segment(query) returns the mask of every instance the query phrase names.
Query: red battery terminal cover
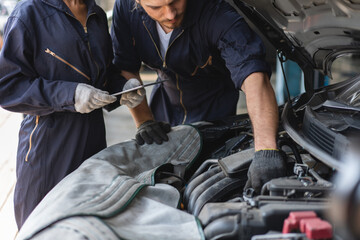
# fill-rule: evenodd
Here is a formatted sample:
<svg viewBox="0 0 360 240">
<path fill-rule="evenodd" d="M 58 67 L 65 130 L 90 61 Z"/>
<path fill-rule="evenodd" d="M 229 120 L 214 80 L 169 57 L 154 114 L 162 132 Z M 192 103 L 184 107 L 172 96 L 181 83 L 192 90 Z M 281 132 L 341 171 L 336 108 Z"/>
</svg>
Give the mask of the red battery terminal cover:
<svg viewBox="0 0 360 240">
<path fill-rule="evenodd" d="M 332 226 L 330 223 L 319 218 L 314 211 L 305 211 L 301 212 L 290 212 L 289 217 L 284 220 L 283 229 L 283 234 L 294 232 L 299 232 L 305 233 L 308 239 L 331 239 L 333 235 L 332 236 L 333 231 Z"/>
</svg>

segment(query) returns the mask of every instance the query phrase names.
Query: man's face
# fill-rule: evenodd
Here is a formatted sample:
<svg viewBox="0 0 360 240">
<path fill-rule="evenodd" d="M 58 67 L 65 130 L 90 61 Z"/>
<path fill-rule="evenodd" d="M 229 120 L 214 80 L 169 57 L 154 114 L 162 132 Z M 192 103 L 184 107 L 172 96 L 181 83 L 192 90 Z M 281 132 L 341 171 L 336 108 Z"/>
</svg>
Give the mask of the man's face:
<svg viewBox="0 0 360 240">
<path fill-rule="evenodd" d="M 144 9 L 151 18 L 159 23 L 163 28 L 166 32 L 170 32 L 175 28 L 180 26 L 183 20 L 186 7 L 187 0 L 136 0 Z"/>
</svg>

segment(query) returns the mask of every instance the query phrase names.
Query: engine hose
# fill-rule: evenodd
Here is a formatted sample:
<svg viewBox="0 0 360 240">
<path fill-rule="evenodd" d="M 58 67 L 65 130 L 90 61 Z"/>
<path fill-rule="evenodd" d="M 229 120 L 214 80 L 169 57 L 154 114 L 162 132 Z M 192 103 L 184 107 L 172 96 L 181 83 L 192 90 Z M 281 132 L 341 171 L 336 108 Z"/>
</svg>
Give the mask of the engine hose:
<svg viewBox="0 0 360 240">
<path fill-rule="evenodd" d="M 321 186 L 328 187 L 332 187 L 333 185 L 332 183 L 326 180 L 321 177 L 320 176 L 314 169 L 310 169 L 308 170 L 310 174 L 312 174 L 313 177 L 317 180 L 317 184 Z"/>
<path fill-rule="evenodd" d="M 195 203 L 200 195 L 209 188 L 213 186 L 213 185 L 221 180 L 226 177 L 224 172 L 220 171 L 220 172 L 214 175 L 207 179 L 196 187 L 191 193 L 187 206 L 187 208 L 190 213 L 193 212 Z"/>
<path fill-rule="evenodd" d="M 241 216 L 242 215 L 238 214 L 237 215 L 225 216 L 216 220 L 215 221 L 210 223 L 204 230 L 205 238 L 208 239 L 212 240 L 219 239 L 240 239 L 238 235 L 240 223 L 241 221 Z"/>
<path fill-rule="evenodd" d="M 212 165 L 216 165 L 218 164 L 218 160 L 216 159 L 209 159 L 205 161 L 201 164 L 201 165 L 192 176 L 189 180 L 190 183 L 194 178 L 195 178 L 201 174 L 209 169 Z"/>
<path fill-rule="evenodd" d="M 295 157 L 296 163 L 302 164 L 303 163 L 299 151 L 293 142 L 288 141 L 284 140 L 280 140 L 278 144 L 279 145 L 279 149 L 280 149 L 284 146 L 289 146 L 292 151 Z"/>
<path fill-rule="evenodd" d="M 269 188 L 268 188 L 270 184 L 270 182 L 271 180 L 267 182 L 262 186 L 260 195 L 264 195 L 268 192 Z"/>
<path fill-rule="evenodd" d="M 246 182 L 246 178 L 242 179 L 238 178 L 231 178 L 227 177 L 217 182 L 203 192 L 196 200 L 195 204 L 193 208 L 193 215 L 197 216 L 199 215 L 201 210 L 206 203 L 211 202 L 217 202 L 223 198 L 223 197 L 232 192 L 237 192 L 233 190 L 239 189 L 239 193 L 243 188 Z"/>
<path fill-rule="evenodd" d="M 185 206 L 189 204 L 188 203 L 190 196 L 195 188 L 209 178 L 218 173 L 221 171 L 221 168 L 218 166 L 215 167 L 209 170 L 198 176 L 188 183 L 188 184 L 185 189 L 183 197 L 183 202 Z"/>
</svg>

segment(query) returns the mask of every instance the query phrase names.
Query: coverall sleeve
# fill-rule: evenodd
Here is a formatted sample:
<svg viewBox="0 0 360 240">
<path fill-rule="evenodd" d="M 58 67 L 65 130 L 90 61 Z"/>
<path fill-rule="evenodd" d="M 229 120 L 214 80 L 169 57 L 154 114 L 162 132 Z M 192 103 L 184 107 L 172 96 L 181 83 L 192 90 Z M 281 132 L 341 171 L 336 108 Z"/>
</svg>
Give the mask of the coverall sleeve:
<svg viewBox="0 0 360 240">
<path fill-rule="evenodd" d="M 113 18 L 111 30 L 111 36 L 113 44 L 114 56 L 114 62 L 115 66 L 123 70 L 135 73 L 139 71 L 141 66 L 141 61 L 139 56 L 135 48 L 135 41 L 132 33 L 130 28 L 132 24 L 130 19 L 132 18 L 131 14 L 135 14 L 130 9 L 129 3 L 134 1 L 126 1 L 116 0 L 114 7 L 113 14 Z"/>
<path fill-rule="evenodd" d="M 216 46 L 225 62 L 225 63 L 231 74 L 231 77 L 237 89 L 240 89 L 243 82 L 249 75 L 255 72 L 266 72 L 270 79 L 271 69 L 269 65 L 265 60 L 266 50 L 265 52 L 265 47 L 260 37 L 249 27 L 244 18 L 237 13 L 228 3 L 222 5 L 212 17 L 210 21 L 214 24 L 210 31 L 211 44 Z"/>
<path fill-rule="evenodd" d="M 0 55 L 0 103 L 1 107 L 9 111 L 20 112 L 33 115 L 47 115 L 56 112 L 70 111 L 75 112 L 74 105 L 74 97 L 75 89 L 78 83 L 61 80 L 50 80 L 38 75 L 34 66 L 35 52 L 35 48 L 33 43 L 36 39 L 30 32 L 24 23 L 18 18 L 14 17 L 10 17 L 6 25 L 4 35 L 4 45 Z"/>
</svg>

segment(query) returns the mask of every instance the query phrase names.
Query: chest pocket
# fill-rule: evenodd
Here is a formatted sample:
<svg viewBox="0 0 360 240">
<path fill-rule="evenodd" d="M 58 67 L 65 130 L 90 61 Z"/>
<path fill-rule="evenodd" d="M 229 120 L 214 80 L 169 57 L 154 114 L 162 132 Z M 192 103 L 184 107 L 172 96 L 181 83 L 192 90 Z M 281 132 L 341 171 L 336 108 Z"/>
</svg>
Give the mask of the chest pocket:
<svg viewBox="0 0 360 240">
<path fill-rule="evenodd" d="M 82 71 L 77 67 L 72 64 L 63 58 L 59 56 L 55 53 L 49 49 L 47 48 L 44 52 L 50 55 L 58 60 L 64 64 L 69 67 L 76 72 L 85 78 L 89 81 L 91 80 L 89 76 Z"/>
<path fill-rule="evenodd" d="M 191 76 L 195 76 L 199 69 L 204 69 L 206 66 L 211 65 L 212 65 L 212 56 L 210 55 L 205 63 L 206 64 L 204 64 L 201 66 L 197 65 L 193 72 L 192 71 Z"/>
</svg>

